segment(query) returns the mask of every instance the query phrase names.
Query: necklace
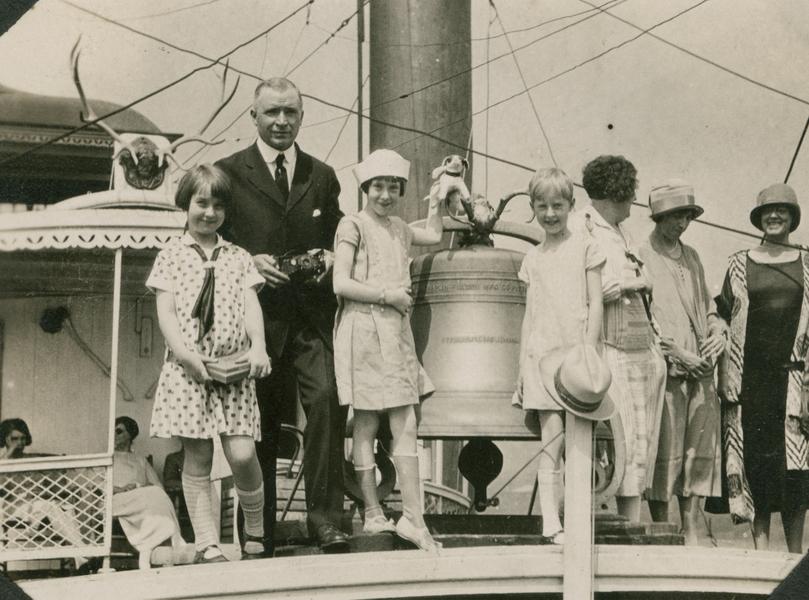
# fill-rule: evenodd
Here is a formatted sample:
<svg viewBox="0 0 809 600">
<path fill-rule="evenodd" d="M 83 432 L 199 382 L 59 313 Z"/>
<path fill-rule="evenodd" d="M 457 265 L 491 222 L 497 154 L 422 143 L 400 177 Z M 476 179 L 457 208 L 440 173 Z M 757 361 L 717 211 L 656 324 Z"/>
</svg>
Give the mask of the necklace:
<svg viewBox="0 0 809 600">
<path fill-rule="evenodd" d="M 661 237 L 660 242 L 661 248 L 666 255 L 670 258 L 674 260 L 678 260 L 682 255 L 682 245 L 676 240 L 671 248 L 667 248 L 665 242 Z"/>
</svg>

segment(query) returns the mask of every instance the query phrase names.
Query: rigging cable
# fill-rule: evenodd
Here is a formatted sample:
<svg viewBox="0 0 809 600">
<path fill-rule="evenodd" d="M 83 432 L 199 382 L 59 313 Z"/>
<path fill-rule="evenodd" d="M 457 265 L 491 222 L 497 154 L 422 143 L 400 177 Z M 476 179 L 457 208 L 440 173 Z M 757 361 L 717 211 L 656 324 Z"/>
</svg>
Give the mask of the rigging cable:
<svg viewBox="0 0 809 600">
<path fill-rule="evenodd" d="M 60 0 L 82 11 L 97 17 L 111 24 L 118 25 L 135 34 L 141 35 L 177 50 L 186 53 L 211 61 L 218 60 L 206 56 L 199 53 L 168 42 L 157 37 L 122 24 L 82 7 L 74 5 L 68 0 Z M 514 51 L 520 50 L 559 33 L 593 17 L 600 13 L 596 12 L 594 14 L 574 22 L 543 36 L 515 49 Z M 419 90 L 411 91 L 399 98 L 405 98 L 409 95 L 427 89 L 444 81 L 447 81 L 464 73 L 469 72 L 483 66 L 484 62 L 471 68 L 452 75 L 439 81 L 428 84 Z M 327 43 L 334 36 L 331 36 L 323 42 L 312 52 L 293 68 L 290 72 L 298 68 L 307 59 Z M 230 69 L 240 74 L 256 79 L 260 80 L 261 78 L 249 72 L 231 66 Z M 347 25 L 351 18 L 359 12 L 357 10 L 344 20 L 335 32 L 335 33 Z M 332 104 L 313 96 L 308 96 L 323 103 L 345 111 L 350 110 L 338 105 Z M 400 129 L 404 129 L 402 127 L 394 124 L 379 120 L 376 120 L 378 123 Z M 487 60 L 485 64 L 488 64 L 492 62 L 508 55 L 508 53 L 497 56 L 491 60 Z M 6 163 L 15 160 L 19 155 L 11 157 L 5 161 L 0 162 L 0 166 Z M 464 120 L 464 118 L 447 125 L 446 125 L 432 131 L 434 132 Z M 387 100 L 370 107 L 372 108 L 386 104 L 395 100 Z M 617 0 L 610 8 L 611 9 L 628 0 Z M 420 130 L 411 128 L 406 130 L 415 133 L 424 133 Z M 123 110 L 114 111 L 98 119 L 99 120 Z M 445 142 L 447 141 L 435 136 L 429 136 L 439 141 Z M 39 147 L 35 147 L 22 154 L 36 151 Z M 141 99 L 123 108 L 128 108 L 141 101 Z M 370 116 L 361 115 L 361 117 L 374 121 Z M 249 109 L 250 105 L 243 110 L 242 114 L 246 113 Z M 465 148 L 456 144 L 452 144 L 455 146 L 465 150 Z M 231 123 L 232 126 L 241 116 L 240 114 L 236 120 Z M 481 113 L 483 111 L 479 111 L 471 116 L 474 116 Z M 366 0 L 363 4 L 364 7 L 370 0 Z M 65 136 L 69 135 L 74 132 L 68 132 Z M 44 142 L 43 146 L 48 144 L 48 142 Z M 220 132 L 217 136 L 222 134 L 224 132 Z M 422 136 L 417 136 L 414 140 Z M 310 3 L 315 0 L 310 0 Z M 287 19 L 292 16 L 291 14 Z"/>
<path fill-rule="evenodd" d="M 354 114 L 350 112 L 346 114 L 345 119 L 338 133 L 336 138 L 333 143 L 326 155 L 322 162 L 327 162 L 336 147 L 350 119 Z M 355 99 L 352 105 L 352 109 L 358 104 L 359 100 L 359 94 Z M 364 80 L 362 85 L 363 89 L 370 79 L 370 74 Z"/>
<path fill-rule="evenodd" d="M 451 75 L 443 79 L 430 83 L 426 87 L 408 92 L 395 98 L 381 101 L 376 104 L 370 106 L 369 110 L 397 100 L 439 84 L 443 83 L 459 75 L 485 66 L 488 72 L 489 65 L 500 58 L 503 58 L 509 54 L 500 55 L 491 59 L 489 57 L 489 48 L 487 44 L 486 57 L 483 62 L 469 70 Z M 588 10 L 563 16 L 545 21 L 525 29 L 518 30 L 514 30 L 515 32 L 531 30 L 556 21 L 587 13 L 592 11 Z M 343 117 L 339 116 L 318 121 L 304 126 L 302 128 L 313 127 L 339 120 Z M 443 43 L 439 44 L 409 44 L 413 47 L 426 47 L 438 45 L 446 46 L 451 45 L 464 44 L 467 42 L 454 42 L 450 44 Z M 610 0 L 599 6 L 613 5 L 608 8 L 612 8 L 628 0 Z M 533 43 L 540 41 L 554 35 L 564 29 L 560 29 L 534 41 Z M 482 41 L 488 38 L 472 38 L 472 41 Z M 387 47 L 403 46 L 406 44 L 391 44 Z M 502 36 L 501 33 L 490 38 L 495 39 Z M 585 20 L 583 19 L 571 25 L 575 25 Z M 523 49 L 521 47 L 516 50 Z"/>
<path fill-rule="evenodd" d="M 222 0 L 205 0 L 207 1 L 200 2 L 182 7 L 176 8 L 162 12 L 132 17 L 127 17 L 120 20 L 124 21 L 130 21 L 141 20 L 166 16 L 204 6 L 219 2 Z"/>
<path fill-rule="evenodd" d="M 588 63 L 596 60 L 608 53 L 641 37 L 639 35 L 607 50 L 595 56 L 589 58 L 567 69 L 533 85 L 528 88 L 530 90 L 545 84 L 582 66 Z M 450 127 L 463 121 L 468 117 L 462 117 L 449 123 L 445 123 L 429 132 L 420 132 L 420 135 L 394 147 L 394 149 L 400 146 L 414 141 L 422 135 L 426 135 L 435 138 L 432 134 L 443 129 Z M 473 117 L 486 112 L 495 107 L 518 97 L 527 92 L 527 90 L 512 95 L 496 102 L 488 105 L 484 108 L 472 113 Z M 649 29 L 652 29 L 670 21 L 708 1 L 709 0 L 701 0 L 703 1 L 665 20 L 658 23 Z M 459 145 L 440 138 L 436 138 L 440 140 L 455 146 Z M 506 162 L 514 166 L 522 166 L 515 163 Z M 505 162 L 501 159 L 493 158 L 500 162 Z M 370 117 L 364 117 L 370 120 L 374 119 Z"/>
<path fill-rule="evenodd" d="M 605 50 L 596 55 L 578 63 L 573 66 L 529 86 L 525 91 L 514 94 L 499 101 L 487 107 L 486 110 L 507 102 L 525 93 L 548 83 L 601 58 L 606 55 L 633 42 L 657 28 L 670 22 L 710 1 L 711 0 L 700 0 L 699 2 L 675 14 L 668 18 L 653 25 L 647 29 L 642 29 L 639 34 Z M 802 101 L 808 105 L 809 102 Z"/>
<path fill-rule="evenodd" d="M 409 97 L 446 82 L 450 80 L 474 71 L 488 64 L 509 56 L 511 52 L 507 52 L 496 56 L 486 61 L 464 69 L 436 81 L 426 84 L 419 88 L 405 92 L 387 100 L 381 101 L 371 107 L 374 108 Z M 592 14 L 539 37 L 514 49 L 515 52 L 519 51 L 534 45 L 557 34 L 561 33 L 599 15 L 600 11 Z M 609 8 L 613 8 L 627 1 L 628 0 L 618 0 Z"/>
<path fill-rule="evenodd" d="M 413 31 L 411 15 L 411 4 L 410 0 L 407 0 L 407 37 L 412 43 L 413 37 Z M 408 55 L 410 82 L 411 87 L 415 80 L 415 75 L 414 71 L 415 67 L 413 57 L 413 49 L 412 46 L 408 48 Z M 417 127 L 416 110 L 416 104 L 414 98 L 410 98 L 411 120 L 413 127 Z M 418 150 L 416 147 L 414 150 Z"/>
<path fill-rule="evenodd" d="M 306 57 L 285 73 L 285 77 L 289 75 L 302 65 L 318 51 L 326 45 L 335 35 L 339 31 L 346 27 L 350 22 L 360 11 L 356 11 L 343 20 L 333 32 L 311 52 Z M 211 140 L 215 140 L 219 138 L 232 127 L 249 111 L 253 104 L 252 99 L 243 110 L 227 125 L 216 134 Z M 260 81 L 264 79 L 261 72 L 258 76 L 249 72 L 236 70 L 242 74 Z M 204 146 L 191 155 L 186 161 L 190 160 L 208 146 Z M 346 111 L 347 115 L 357 114 L 352 105 L 352 109 Z M 363 9 L 367 3 L 371 0 L 365 0 Z M 237 137 L 235 141 L 241 141 Z M 342 114 L 339 118 L 343 118 Z"/>
<path fill-rule="evenodd" d="M 490 69 L 490 65 L 487 63 L 485 73 L 486 88 L 485 91 L 485 104 L 488 105 L 490 101 L 491 86 Z M 494 16 L 489 17 L 487 25 L 487 41 L 485 55 L 485 60 L 488 61 L 490 56 L 491 36 L 491 28 L 494 21 Z M 490 126 L 489 125 L 489 112 L 485 112 L 485 125 L 484 123 L 485 134 L 484 151 L 488 153 L 489 147 Z M 488 198 L 488 186 L 489 182 L 488 173 L 488 160 L 484 159 L 484 196 Z M 490 15 L 493 7 L 490 4 Z"/>
<path fill-rule="evenodd" d="M 317 52 L 334 38 L 338 32 L 345 28 L 358 13 L 360 9 L 358 9 L 343 20 L 335 30 L 322 42 L 313 50 L 308 54 L 288 72 L 288 74 L 295 71 Z M 369 0 L 364 0 L 361 8 L 364 9 L 366 5 L 371 1 Z"/>
<path fill-rule="evenodd" d="M 311 9 L 311 5 L 307 8 L 306 17 L 304 23 L 300 30 L 298 35 L 289 54 L 287 61 L 282 70 L 283 73 L 287 74 L 289 71 L 289 66 L 299 45 L 305 30 L 309 26 L 310 22 Z M 263 69 L 259 71 L 259 75 L 263 73 Z"/>
<path fill-rule="evenodd" d="M 653 34 L 639 26 L 608 11 L 607 9 L 599 8 L 599 11 L 640 31 L 647 35 L 694 58 L 747 82 L 782 96 L 796 101 L 802 104 L 809 106 L 809 101 L 754 79 L 722 65 L 657 35 Z M 578 0 L 581 2 L 595 8 L 595 6 L 586 0 Z"/>
<path fill-rule="evenodd" d="M 86 128 L 100 120 L 119 113 L 167 89 L 189 77 L 194 73 L 211 68 L 238 50 L 266 34 L 291 18 L 296 14 L 314 2 L 314 0 L 308 0 L 288 15 L 261 33 L 247 41 L 240 44 L 228 52 L 216 59 L 203 56 L 193 51 L 176 46 L 179 51 L 198 55 L 211 63 L 194 69 L 185 75 L 171 83 L 167 84 L 161 88 L 150 93 L 145 96 L 130 103 L 113 110 L 101 117 L 83 124 L 83 125 L 46 141 L 41 144 L 19 154 L 13 156 L 0 162 L 0 166 L 10 163 L 39 150 Z M 450 146 L 490 160 L 511 166 L 529 172 L 534 172 L 534 167 L 523 164 L 484 152 L 473 149 L 435 135 L 432 133 L 374 118 L 369 115 L 361 115 L 355 110 L 350 109 L 309 94 L 302 94 L 302 96 L 313 100 L 327 106 L 357 115 L 370 121 L 401 130 L 429 137 Z M 760 234 L 756 234 L 700 219 L 695 219 L 696 222 L 728 232 L 746 237 L 760 239 Z M 702 2 L 687 9 L 668 19 L 649 28 L 646 32 L 674 19 L 678 16 L 708 1 L 704 0 Z M 230 67 L 230 69 L 260 81 L 261 77 L 245 71 Z M 804 249 L 803 245 L 785 244 L 784 245 L 798 249 Z M 147 34 L 142 34 L 162 43 L 168 43 L 153 36 Z M 792 98 L 809 106 L 809 102 L 796 97 Z M 436 130 L 445 128 L 460 121 L 456 121 L 442 126 Z M 491 106 L 472 114 L 475 116 L 491 108 Z M 131 30 L 134 33 L 141 34 L 143 33 L 123 25 L 122 25 L 121 26 Z M 117 23 L 99 15 L 99 18 L 115 24 Z M 80 10 L 94 14 L 90 11 L 81 7 L 75 6 Z M 335 170 L 342 170 L 357 163 L 351 163 L 351 164 Z M 635 202 L 636 205 L 648 208 L 645 204 Z M 594 60 L 601 56 L 590 58 L 587 62 Z M 532 87 L 537 87 L 544 82 L 540 82 Z M 770 88 L 764 84 L 760 84 L 761 87 Z M 582 188 L 581 184 L 575 183 L 577 187 Z M 298 67 L 303 63 L 298 63 L 293 69 Z M 328 42 L 324 42 L 318 47 L 321 47 Z M 69 0 L 62 0 L 63 2 L 70 3 Z M 574 22 L 574 24 L 581 22 L 581 20 Z M 340 28 L 345 27 L 342 22 Z M 778 93 L 782 93 L 777 90 L 772 90 Z M 661 39 L 662 42 L 671 43 Z M 751 80 L 751 82 L 760 85 L 756 82 Z M 726 68 L 720 67 L 723 71 Z M 743 75 L 743 79 L 748 80 Z M 366 0 L 365 5 L 366 3 L 371 0 Z M 558 77 L 558 74 L 552 78 Z"/>
<path fill-rule="evenodd" d="M 560 16 L 545 20 L 533 25 L 508 31 L 504 30 L 503 33 L 485 37 L 486 38 L 471 38 L 471 42 L 480 41 L 488 41 L 509 35 L 510 34 L 522 33 L 534 30 L 551 23 L 586 14 L 594 10 L 598 10 L 605 7 L 610 8 L 608 5 L 612 4 L 617 0 L 609 0 L 602 4 L 580 12 Z"/>
<path fill-rule="evenodd" d="M 258 39 L 287 21 L 315 0 L 306 0 L 302 5 L 262 32 L 246 41 L 239 44 L 227 52 L 215 59 L 207 59 L 210 63 L 193 69 L 180 77 L 133 101 L 114 109 L 107 113 L 83 124 L 47 140 L 29 149 L 8 158 L 0 162 L 0 166 L 14 162 L 68 137 L 91 126 L 109 117 L 125 111 L 144 101 L 161 93 L 189 78 L 196 73 L 212 68 L 234 53 Z M 83 8 L 76 6 L 80 11 L 90 12 Z M 68 0 L 61 0 L 67 3 Z"/>
<path fill-rule="evenodd" d="M 809 116 L 807 119 L 795 150 L 783 183 L 788 183 L 790 177 L 795 163 L 800 151 L 803 142 L 808 128 L 809 130 Z"/>
<path fill-rule="evenodd" d="M 287 70 L 305 30 L 310 23 L 311 11 L 311 3 L 307 8 L 305 20 L 291 51 L 283 71 L 285 75 L 292 71 Z M 211 141 L 215 141 L 219 138 L 234 125 L 249 111 L 253 104 L 252 99 L 244 109 L 240 111 L 230 123 L 211 138 Z M 206 144 L 198 148 L 182 162 L 187 163 L 199 155 L 206 153 L 212 146 Z M 265 37 L 265 43 L 264 54 L 258 74 L 263 77 L 264 69 L 268 52 L 269 42 L 269 33 Z"/>
<path fill-rule="evenodd" d="M 532 96 L 528 90 L 527 83 L 509 36 L 506 32 L 505 26 L 494 3 L 494 0 L 489 0 L 489 3 L 493 10 L 496 18 L 499 23 L 504 35 L 512 56 L 519 75 L 533 112 L 536 119 L 545 142 L 552 161 L 555 167 L 558 167 L 558 163 L 553 152 L 552 146 Z"/>
<path fill-rule="evenodd" d="M 14 161 L 24 156 L 37 151 L 43 147 L 44 147 L 62 139 L 95 123 L 95 120 L 84 124 L 81 126 L 49 140 L 37 146 L 19 154 L 8 158 L 3 161 L 0 161 L 0 166 Z M 97 119 L 100 120 L 128 109 L 142 101 L 155 95 L 188 77 L 195 72 L 209 68 L 211 65 L 204 67 L 200 67 L 196 69 L 182 78 L 160 89 L 155 91 L 150 94 L 117 109 Z M 804 100 L 798 97 L 783 92 L 765 84 L 758 82 L 740 74 L 733 72 L 732 73 L 751 83 L 785 96 L 789 97 L 801 103 L 809 105 L 809 101 Z M 310 98 L 330 106 L 344 111 L 349 110 L 345 107 L 332 103 L 326 101 L 316 97 L 309 95 Z M 675 47 L 679 48 L 688 53 L 694 55 L 700 59 L 715 65 L 722 70 L 730 72 L 727 68 L 721 66 L 699 56 L 692 52 L 675 45 Z M 424 132 L 416 131 L 394 124 L 385 122 L 377 119 L 376 122 L 396 128 L 412 131 L 414 133 L 426 133 Z M 252 41 L 251 40 L 232 50 L 218 59 L 205 58 L 212 61 L 214 60 L 221 61 L 221 60 Z M 234 71 L 260 80 L 260 77 L 234 67 L 230 67 Z M 276 26 L 287 20 L 306 6 L 304 5 L 286 17 L 280 22 L 276 24 Z M 487 110 L 510 99 L 510 98 L 499 102 L 492 106 L 488 106 L 474 114 L 475 115 L 479 114 L 485 110 Z M 495 160 L 516 166 L 521 166 L 516 163 L 502 159 L 493 158 Z M 453 76 L 446 78 L 446 79 L 429 84 L 422 89 L 441 83 L 441 82 L 452 78 Z M 530 86 L 533 88 L 538 87 L 550 80 L 546 80 Z M 582 22 L 585 19 L 581 19 L 567 26 L 567 28 Z M 182 51 L 194 54 L 199 54 L 188 50 L 176 47 Z M 663 23 L 659 23 L 645 31 L 647 32 L 653 29 L 662 24 Z M 373 117 L 362 115 L 362 118 L 365 118 L 374 121 Z M 544 36 L 530 43 L 532 44 L 549 36 Z M 671 45 L 671 43 L 656 36 L 652 36 Z M 552 77 L 551 79 L 557 78 L 565 73 L 563 72 Z M 601 55 L 589 59 L 587 62 L 598 59 Z M 561 30 L 556 30 L 548 35 L 553 35 Z M 435 138 L 439 141 L 448 142 L 440 138 Z M 414 93 L 422 90 L 420 90 L 415 90 L 407 94 Z M 449 144 L 456 147 L 459 145 L 452 143 Z M 486 156 L 486 154 L 475 152 L 477 154 Z M 488 62 L 496 60 L 501 57 L 497 57 Z M 267 32 L 262 32 L 259 37 L 265 34 Z M 447 125 L 440 127 L 442 128 L 447 127 L 452 124 Z M 525 47 L 525 46 L 515 49 L 515 51 Z M 626 1 L 627 0 L 619 0 L 619 3 Z M 315 0 L 309 0 L 309 3 L 313 2 Z M 672 20 L 667 18 L 666 22 Z M 141 33 L 136 30 L 132 31 L 134 32 Z M 482 66 L 478 65 L 472 69 Z M 575 67 L 573 68 L 578 68 L 581 64 Z M 617 2 L 613 7 L 617 6 Z M 78 6 L 82 10 L 86 10 Z M 153 38 L 155 36 L 149 36 Z"/>
</svg>

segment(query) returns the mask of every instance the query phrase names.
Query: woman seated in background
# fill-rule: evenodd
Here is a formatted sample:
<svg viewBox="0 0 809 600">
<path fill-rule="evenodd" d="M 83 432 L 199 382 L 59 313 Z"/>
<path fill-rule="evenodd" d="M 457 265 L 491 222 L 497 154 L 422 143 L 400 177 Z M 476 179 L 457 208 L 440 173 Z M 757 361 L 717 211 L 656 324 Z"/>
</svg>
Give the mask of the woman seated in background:
<svg viewBox="0 0 809 600">
<path fill-rule="evenodd" d="M 0 493 L 3 503 L 0 512 L 0 522 L 17 521 L 24 523 L 35 530 L 43 529 L 47 524 L 53 532 L 74 547 L 87 546 L 81 534 L 78 522 L 70 506 L 59 501 L 57 491 L 51 492 L 47 483 L 37 488 L 37 495 L 28 491 L 32 484 L 21 481 L 28 474 L 24 473 L 8 474 Z M 26 422 L 18 417 L 0 421 L 0 460 L 9 460 L 47 456 L 48 454 L 26 453 L 24 449 L 32 444 L 32 437 Z M 82 571 L 89 566 L 87 557 L 76 557 L 75 562 L 77 570 Z M 20 480 L 18 485 L 15 480 Z"/>
<path fill-rule="evenodd" d="M 170 539 L 174 551 L 171 562 L 191 562 L 182 560 L 180 553 L 187 547 L 180 534 L 179 526 L 172 502 L 164 490 L 154 469 L 145 458 L 132 453 L 132 444 L 139 432 L 139 428 L 135 420 L 127 416 L 121 416 L 115 420 L 115 444 L 113 458 L 113 516 L 117 517 L 128 540 L 139 553 L 139 568 L 148 569 L 151 565 L 152 551 L 165 541 Z"/>
</svg>

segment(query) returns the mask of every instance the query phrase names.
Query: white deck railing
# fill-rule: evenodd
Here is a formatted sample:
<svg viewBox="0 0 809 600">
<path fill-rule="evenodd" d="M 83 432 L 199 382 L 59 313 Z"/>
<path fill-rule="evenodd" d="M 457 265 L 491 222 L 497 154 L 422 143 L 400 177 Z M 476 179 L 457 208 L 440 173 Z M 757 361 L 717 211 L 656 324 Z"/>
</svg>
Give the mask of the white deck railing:
<svg viewBox="0 0 809 600">
<path fill-rule="evenodd" d="M 26 458 L 0 462 L 0 562 L 26 560 L 100 556 L 108 556 L 110 552 L 112 512 L 112 457 L 107 455 Z"/>
</svg>

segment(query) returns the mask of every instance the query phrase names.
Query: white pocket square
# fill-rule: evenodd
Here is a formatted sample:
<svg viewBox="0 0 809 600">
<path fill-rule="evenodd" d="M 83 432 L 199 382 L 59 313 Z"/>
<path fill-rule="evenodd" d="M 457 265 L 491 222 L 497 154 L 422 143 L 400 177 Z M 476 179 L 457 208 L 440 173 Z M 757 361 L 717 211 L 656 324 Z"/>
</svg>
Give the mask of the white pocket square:
<svg viewBox="0 0 809 600">
<path fill-rule="evenodd" d="M 321 216 L 321 212 L 319 208 L 317 208 L 313 211 L 312 216 L 313 218 L 317 218 L 317 217 Z"/>
</svg>

